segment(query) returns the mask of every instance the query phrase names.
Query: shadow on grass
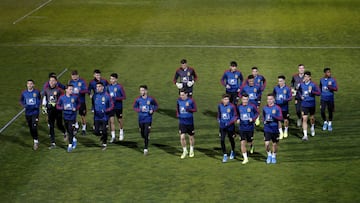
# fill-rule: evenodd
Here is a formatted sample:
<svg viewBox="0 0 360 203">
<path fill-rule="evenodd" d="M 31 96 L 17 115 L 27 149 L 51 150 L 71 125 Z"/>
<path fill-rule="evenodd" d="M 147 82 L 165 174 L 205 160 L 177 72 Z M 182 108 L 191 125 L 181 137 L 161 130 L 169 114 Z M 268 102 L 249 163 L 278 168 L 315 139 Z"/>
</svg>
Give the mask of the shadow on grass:
<svg viewBox="0 0 360 203">
<path fill-rule="evenodd" d="M 159 108 L 157 111 L 157 113 L 168 116 L 172 118 L 173 118 L 177 119 L 176 114 L 176 110 L 174 109 L 165 109 Z"/>
<path fill-rule="evenodd" d="M 159 148 L 160 149 L 171 155 L 177 156 L 177 153 L 180 152 L 177 148 L 167 145 L 163 144 L 153 143 L 152 145 Z"/>
<path fill-rule="evenodd" d="M 253 159 L 260 162 L 265 162 L 265 161 L 267 157 L 265 155 L 258 152 L 254 152 L 253 154 L 248 153 L 248 156 Z"/>
<path fill-rule="evenodd" d="M 213 149 L 203 148 L 197 148 L 199 147 L 195 148 L 195 150 L 202 152 L 202 153 L 211 158 L 217 159 L 217 160 L 219 159 L 215 157 L 221 155 L 219 154 L 220 148 L 216 147 L 212 148 Z"/>
<path fill-rule="evenodd" d="M 100 147 L 100 136 L 95 136 L 92 134 L 88 134 L 85 136 L 77 135 L 77 139 L 79 140 L 79 144 L 80 143 L 86 147 Z M 99 141 L 94 141 L 97 140 Z"/>
<path fill-rule="evenodd" d="M 138 142 L 130 141 L 118 141 L 114 143 L 114 144 L 126 147 L 130 149 L 132 149 L 140 153 L 143 153 L 140 149 L 137 143 Z"/>
<path fill-rule="evenodd" d="M 203 115 L 214 118 L 218 117 L 217 116 L 217 112 L 215 111 L 205 110 L 204 112 L 203 110 Z"/>
</svg>

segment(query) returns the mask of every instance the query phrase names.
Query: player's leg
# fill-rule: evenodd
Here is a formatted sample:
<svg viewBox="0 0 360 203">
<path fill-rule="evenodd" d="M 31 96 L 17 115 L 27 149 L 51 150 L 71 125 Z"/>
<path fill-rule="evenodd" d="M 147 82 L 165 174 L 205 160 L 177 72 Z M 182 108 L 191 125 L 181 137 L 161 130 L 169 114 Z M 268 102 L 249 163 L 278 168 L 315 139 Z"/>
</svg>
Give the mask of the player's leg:
<svg viewBox="0 0 360 203">
<path fill-rule="evenodd" d="M 322 130 L 327 130 L 328 126 L 328 120 L 326 118 L 326 102 L 322 100 L 321 101 L 320 108 L 322 120 L 323 120 L 323 125 Z"/>
<path fill-rule="evenodd" d="M 100 137 L 102 144 L 102 150 L 105 150 L 107 146 L 107 130 L 106 126 L 108 122 L 108 121 L 101 120 L 100 122 L 99 120 L 100 124 L 100 133 L 101 137 Z"/>
<path fill-rule="evenodd" d="M 190 158 L 194 157 L 194 152 L 195 138 L 195 134 L 194 125 L 189 125 L 188 128 L 187 133 L 189 136 L 189 143 L 190 147 L 189 156 Z"/>
<path fill-rule="evenodd" d="M 121 109 L 117 109 L 116 112 L 116 114 L 120 130 L 119 128 L 119 139 L 120 141 L 124 140 L 124 136 L 123 125 L 124 125 L 123 120 L 123 110 Z"/>
<path fill-rule="evenodd" d="M 231 146 L 230 159 L 234 159 L 236 155 L 235 150 L 235 142 L 234 138 L 235 136 L 235 132 L 234 130 L 235 126 L 228 128 L 228 136 Z"/>
<path fill-rule="evenodd" d="M 116 138 L 115 133 L 115 115 L 112 113 L 110 113 L 109 116 L 109 122 L 110 128 L 111 138 L 110 143 L 113 143 L 114 142 Z"/>
<path fill-rule="evenodd" d="M 278 149 L 279 135 L 280 134 L 274 133 L 272 135 L 272 156 L 271 163 L 275 164 L 277 162 L 276 157 L 277 151 Z"/>
<path fill-rule="evenodd" d="M 55 145 L 55 126 L 56 114 L 55 109 L 48 109 L 48 117 L 49 133 L 51 145 Z"/>
<path fill-rule="evenodd" d="M 282 121 L 278 121 L 279 131 L 280 135 L 279 139 L 283 139 L 284 137 L 284 133 L 282 127 Z"/>
<path fill-rule="evenodd" d="M 304 140 L 308 140 L 307 132 L 308 124 L 307 125 L 308 119 L 309 109 L 307 108 L 302 108 L 302 123 L 303 133 L 303 137 L 302 139 Z"/>
<path fill-rule="evenodd" d="M 311 136 L 315 136 L 315 115 L 314 117 L 315 111 L 315 107 L 311 107 L 310 110 L 310 122 L 311 126 L 310 130 L 311 132 Z"/>
<path fill-rule="evenodd" d="M 297 122 L 297 126 L 300 127 L 302 126 L 302 120 L 301 122 L 302 118 L 302 114 L 301 111 L 302 113 L 301 106 L 301 101 L 299 100 L 295 100 L 295 106 L 296 114 L 298 118 Z"/>
<path fill-rule="evenodd" d="M 221 161 L 226 162 L 227 160 L 227 154 L 225 142 L 225 138 L 227 134 L 227 130 L 226 132 L 225 128 L 220 128 L 220 142 L 221 148 L 223 155 L 223 160 Z"/>
<path fill-rule="evenodd" d="M 271 163 L 272 154 L 271 152 L 270 145 L 271 135 L 270 133 L 264 132 L 264 140 L 265 150 L 267 154 L 267 156 L 266 163 L 269 164 Z"/>
<path fill-rule="evenodd" d="M 328 104 L 329 121 L 328 124 L 328 131 L 332 131 L 333 130 L 332 123 L 333 117 L 333 113 L 335 109 L 334 101 L 329 101 Z"/>
</svg>

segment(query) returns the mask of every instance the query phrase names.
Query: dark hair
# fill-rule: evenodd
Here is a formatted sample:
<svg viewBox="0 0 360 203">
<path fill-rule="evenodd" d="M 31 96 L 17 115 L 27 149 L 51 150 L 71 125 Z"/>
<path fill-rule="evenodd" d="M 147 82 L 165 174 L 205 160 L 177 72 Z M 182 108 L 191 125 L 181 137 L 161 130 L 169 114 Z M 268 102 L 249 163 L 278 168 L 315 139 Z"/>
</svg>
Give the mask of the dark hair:
<svg viewBox="0 0 360 203">
<path fill-rule="evenodd" d="M 279 77 L 278 75 L 278 79 L 282 79 L 285 80 L 286 79 L 284 75 L 280 75 Z"/>
<path fill-rule="evenodd" d="M 148 89 L 147 85 L 140 85 L 139 88 L 144 88 L 146 91 Z"/>
<path fill-rule="evenodd" d="M 231 61 L 230 64 L 230 66 L 235 67 L 237 67 L 237 62 L 235 61 Z"/>
<path fill-rule="evenodd" d="M 305 75 L 311 76 L 311 72 L 309 71 L 305 71 L 304 74 Z"/>
<path fill-rule="evenodd" d="M 182 91 L 183 92 L 187 95 L 188 95 L 188 93 L 185 88 L 181 88 L 179 91 L 179 95 Z"/>
<path fill-rule="evenodd" d="M 118 74 L 117 73 L 113 73 L 109 76 L 116 78 L 117 79 L 118 78 Z"/>
<path fill-rule="evenodd" d="M 225 93 L 225 94 L 222 95 L 222 98 L 230 98 L 230 95 Z"/>
<path fill-rule="evenodd" d="M 65 89 L 68 89 L 70 87 L 74 87 L 74 85 L 70 84 L 68 84 Z"/>
<path fill-rule="evenodd" d="M 325 74 L 326 72 L 332 70 L 328 67 L 327 67 L 326 68 L 325 67 L 323 71 L 324 71 Z"/>
<path fill-rule="evenodd" d="M 249 95 L 245 92 L 240 96 L 245 97 L 249 97 Z"/>
<path fill-rule="evenodd" d="M 259 69 L 255 66 L 250 69 L 254 70 L 254 69 L 258 70 Z"/>
<path fill-rule="evenodd" d="M 72 75 L 78 75 L 78 71 L 77 70 L 73 70 L 71 74 Z"/>
<path fill-rule="evenodd" d="M 250 75 L 246 78 L 249 79 L 254 79 L 254 76 L 252 75 Z"/>
<path fill-rule="evenodd" d="M 49 73 L 48 77 L 50 78 L 52 76 L 56 76 L 56 73 L 52 72 L 50 73 Z"/>
<path fill-rule="evenodd" d="M 300 66 L 304 66 L 305 68 L 305 65 L 303 64 L 299 64 L 298 67 Z"/>
<path fill-rule="evenodd" d="M 96 83 L 96 85 L 100 85 L 99 84 L 103 86 L 105 85 L 103 83 L 99 81 L 99 82 Z"/>
<path fill-rule="evenodd" d="M 274 93 L 270 93 L 268 94 L 267 95 L 267 96 L 271 96 L 275 98 L 275 97 Z"/>
<path fill-rule="evenodd" d="M 186 64 L 187 62 L 187 60 L 185 59 L 183 59 L 179 62 L 182 64 Z"/>
<path fill-rule="evenodd" d="M 50 78 L 48 79 L 53 78 L 56 80 L 57 80 L 57 79 L 56 75 L 52 75 L 48 77 Z"/>
<path fill-rule="evenodd" d="M 101 71 L 99 69 L 95 69 L 94 72 L 94 73 L 99 74 L 101 74 Z"/>
<path fill-rule="evenodd" d="M 35 84 L 34 80 L 32 79 L 28 79 L 27 82 L 31 82 Z"/>
</svg>

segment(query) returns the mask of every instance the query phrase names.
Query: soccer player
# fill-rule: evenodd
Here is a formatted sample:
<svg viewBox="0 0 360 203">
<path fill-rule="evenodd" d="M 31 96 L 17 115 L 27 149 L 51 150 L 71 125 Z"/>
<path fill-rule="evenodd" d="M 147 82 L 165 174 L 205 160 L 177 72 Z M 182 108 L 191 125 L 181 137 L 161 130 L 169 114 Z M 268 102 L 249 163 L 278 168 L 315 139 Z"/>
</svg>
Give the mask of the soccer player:
<svg viewBox="0 0 360 203">
<path fill-rule="evenodd" d="M 37 150 L 39 145 L 38 136 L 38 130 L 37 128 L 39 119 L 40 105 L 41 96 L 39 91 L 38 90 L 34 88 L 35 83 L 32 79 L 28 79 L 26 84 L 27 88 L 27 89 L 22 92 L 20 98 L 20 103 L 25 109 L 25 116 L 34 144 L 32 149 Z"/>
<path fill-rule="evenodd" d="M 179 120 L 179 126 L 180 142 L 183 149 L 183 152 L 180 159 L 184 159 L 187 155 L 188 153 L 187 148 L 186 139 L 185 135 L 188 134 L 189 135 L 189 139 L 190 149 L 189 157 L 194 157 L 195 131 L 194 126 L 194 122 L 193 113 L 197 111 L 197 107 L 195 101 L 191 98 L 188 95 L 188 94 L 187 90 L 183 89 L 181 89 L 179 93 L 179 97 L 177 100 L 177 116 Z"/>
<path fill-rule="evenodd" d="M 73 94 L 77 96 L 78 96 L 80 102 L 79 115 L 81 116 L 82 130 L 82 135 L 86 135 L 86 117 L 87 111 L 85 95 L 88 93 L 87 84 L 85 80 L 79 77 L 79 74 L 77 70 L 73 70 L 71 74 L 71 79 L 68 84 L 74 85 L 73 86 Z M 75 124 L 76 129 L 77 128 L 79 128 L 79 125 L 77 121 Z"/>
<path fill-rule="evenodd" d="M 275 96 L 271 93 L 267 95 L 267 105 L 263 107 L 264 132 L 265 149 L 267 154 L 266 164 L 270 164 L 270 163 L 274 164 L 277 162 L 276 158 L 276 154 L 278 150 L 279 134 L 279 125 L 278 127 L 279 121 L 283 120 L 282 112 L 281 108 L 277 105 L 275 103 Z M 272 151 L 270 148 L 270 139 L 272 142 Z"/>
<path fill-rule="evenodd" d="M 291 84 L 292 92 L 292 96 L 295 97 L 295 107 L 297 118 L 298 116 L 297 125 L 299 127 L 301 127 L 302 123 L 301 106 L 301 98 L 299 94 L 297 94 L 299 88 L 301 83 L 303 82 L 304 78 L 305 67 L 303 64 L 299 64 L 298 67 L 298 73 L 294 74 L 292 77 Z"/>
<path fill-rule="evenodd" d="M 235 157 L 235 143 L 234 139 L 235 135 L 235 123 L 237 120 L 237 112 L 236 107 L 234 104 L 230 103 L 230 95 L 226 94 L 225 93 L 222 97 L 221 103 L 219 104 L 218 105 L 218 110 L 217 119 L 219 123 L 219 129 L 221 137 L 221 148 L 223 153 L 223 157 L 222 161 L 223 163 L 227 162 L 228 157 L 226 148 L 225 141 L 226 136 L 228 136 L 231 146 L 230 159 L 234 159 Z"/>
<path fill-rule="evenodd" d="M 285 81 L 285 77 L 284 75 L 280 75 L 279 77 L 278 75 L 278 85 L 274 87 L 273 93 L 275 97 L 275 103 L 281 108 L 284 121 L 284 132 L 282 128 L 282 123 L 283 122 L 279 121 L 279 127 L 280 139 L 286 138 L 288 137 L 289 115 L 289 111 L 288 104 L 292 99 L 292 95 L 291 88 L 286 85 Z"/>
<path fill-rule="evenodd" d="M 77 112 L 80 107 L 80 102 L 78 96 L 74 95 L 73 93 L 74 87 L 72 84 L 68 84 L 65 90 L 65 94 L 60 97 L 57 102 L 56 107 L 57 109 L 62 111 L 63 115 L 64 121 L 68 135 L 69 135 L 67 152 L 72 152 L 72 150 L 76 148 L 77 144 L 77 140 L 74 133 L 77 114 Z"/>
<path fill-rule="evenodd" d="M 66 86 L 61 83 L 57 81 L 56 87 L 57 86 L 63 90 L 65 90 Z M 49 85 L 49 81 L 46 81 L 43 86 L 42 91 L 42 95 L 43 93 L 43 91 L 47 88 L 48 88 L 50 84 Z M 56 78 L 56 73 L 52 72 L 50 73 L 49 73 L 48 77 L 50 80 L 50 77 L 55 76 Z"/>
<path fill-rule="evenodd" d="M 144 140 L 144 156 L 148 155 L 148 149 L 150 130 L 151 132 L 152 118 L 153 114 L 158 108 L 158 104 L 156 100 L 152 97 L 148 95 L 148 89 L 147 85 L 140 85 L 139 88 L 140 96 L 136 98 L 133 104 L 133 108 L 137 113 L 138 111 L 138 118 L 139 130 L 141 134 L 141 136 Z"/>
<path fill-rule="evenodd" d="M 177 87 L 180 91 L 180 89 L 185 89 L 185 90 L 188 94 L 189 97 L 192 97 L 193 93 L 193 86 L 197 79 L 198 78 L 194 68 L 190 67 L 187 64 L 187 60 L 185 59 L 183 59 L 179 62 L 181 63 L 181 67 L 176 70 L 174 77 L 173 82 Z"/>
<path fill-rule="evenodd" d="M 226 94 L 230 95 L 230 102 L 234 104 L 235 105 L 237 104 L 238 96 L 239 91 L 240 93 L 240 88 L 243 82 L 243 77 L 242 73 L 238 70 L 237 69 L 237 65 L 236 61 L 232 61 L 231 63 L 230 61 L 230 67 L 227 71 L 226 69 L 220 81 L 223 86 L 225 86 L 226 90 Z"/>
<path fill-rule="evenodd" d="M 94 78 L 89 82 L 88 90 L 89 96 L 90 94 L 90 99 L 91 99 L 93 95 L 97 92 L 97 83 L 100 82 L 102 83 L 105 88 L 106 88 L 109 83 L 107 80 L 101 77 L 101 71 L 97 69 L 95 69 L 93 73 Z"/>
<path fill-rule="evenodd" d="M 55 136 L 55 120 L 59 130 L 63 133 L 64 138 L 66 141 L 66 130 L 63 124 L 62 112 L 56 108 L 56 104 L 59 98 L 63 93 L 62 89 L 59 88 L 56 84 L 57 84 L 57 80 L 56 76 L 51 75 L 49 79 L 49 85 L 46 89 L 45 87 L 43 94 L 42 107 L 43 112 L 46 112 L 48 116 L 49 132 L 51 145 L 50 145 L 49 149 L 52 149 L 56 147 Z"/>
<path fill-rule="evenodd" d="M 308 140 L 307 132 L 308 124 L 307 125 L 309 115 L 310 115 L 311 131 L 311 136 L 315 136 L 315 116 L 314 118 L 316 103 L 315 96 L 319 96 L 320 94 L 320 90 L 318 86 L 314 83 L 311 80 L 311 72 L 309 71 L 305 71 L 304 74 L 304 82 L 301 83 L 298 90 L 301 99 L 302 115 L 302 121 L 303 133 L 304 135 L 302 139 L 304 141 Z"/>
<path fill-rule="evenodd" d="M 332 131 L 332 127 L 333 113 L 335 108 L 334 101 L 334 92 L 338 90 L 336 79 L 331 76 L 331 69 L 329 68 L 324 68 L 324 77 L 320 79 L 321 100 L 321 115 L 324 122 L 323 126 L 323 130 L 325 130 Z M 326 117 L 326 112 L 325 114 L 326 107 L 328 110 L 328 120 Z"/>
<path fill-rule="evenodd" d="M 123 100 L 127 99 L 126 98 L 126 95 L 124 89 L 122 85 L 118 83 L 118 74 L 113 72 L 110 76 L 110 83 L 108 86 L 107 91 L 112 98 L 112 99 L 114 103 L 114 108 L 109 114 L 111 134 L 112 137 L 110 143 L 114 142 L 116 137 L 115 134 L 115 114 L 117 118 L 117 122 L 119 123 L 120 130 L 119 135 L 119 139 L 121 142 L 124 138 L 123 125 Z"/>
<path fill-rule="evenodd" d="M 250 103 L 256 106 L 259 108 L 261 101 L 260 102 L 261 96 L 261 91 L 260 86 L 256 85 L 255 84 L 255 79 L 253 75 L 249 75 L 247 78 L 247 81 L 243 84 L 239 93 L 239 97 L 245 93 L 249 96 L 249 103 Z M 256 126 L 260 125 L 259 116 L 255 121 Z"/>
<path fill-rule="evenodd" d="M 258 94 L 258 99 L 257 99 L 258 104 L 258 108 L 260 107 L 261 103 L 262 92 L 263 92 L 266 86 L 266 80 L 264 76 L 259 74 L 259 70 L 257 66 L 256 68 L 255 66 L 251 68 L 252 70 L 252 74 L 254 77 L 254 85 L 259 87 L 259 91 L 260 90 L 257 94 Z M 260 124 L 260 118 L 259 116 L 255 122 L 255 123 L 258 127 Z"/>
<path fill-rule="evenodd" d="M 243 156 L 243 160 L 242 164 L 246 164 L 249 160 L 248 159 L 246 146 L 247 142 L 250 146 L 250 154 L 254 154 L 254 147 L 253 143 L 254 135 L 254 128 L 255 124 L 254 123 L 258 116 L 259 116 L 258 109 L 255 105 L 249 103 L 249 95 L 245 93 L 241 96 L 241 104 L 237 106 L 239 114 L 239 115 L 237 123 L 239 123 L 239 131 L 241 143 L 241 151 Z"/>
<path fill-rule="evenodd" d="M 107 126 L 109 118 L 108 115 L 113 109 L 114 108 L 114 104 L 111 97 L 104 89 L 105 88 L 103 83 L 99 81 L 96 85 L 96 93 L 92 96 L 94 107 L 94 114 L 95 134 L 99 136 L 100 136 L 100 140 L 102 143 L 101 148 L 102 146 L 102 150 L 106 150 L 107 144 Z"/>
</svg>

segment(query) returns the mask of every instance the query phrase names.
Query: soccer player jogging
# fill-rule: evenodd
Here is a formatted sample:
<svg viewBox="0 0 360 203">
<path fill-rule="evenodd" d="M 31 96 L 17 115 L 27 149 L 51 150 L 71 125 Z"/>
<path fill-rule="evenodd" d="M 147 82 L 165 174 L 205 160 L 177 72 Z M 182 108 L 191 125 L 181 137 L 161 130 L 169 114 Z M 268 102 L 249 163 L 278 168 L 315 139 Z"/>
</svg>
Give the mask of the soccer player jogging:
<svg viewBox="0 0 360 203">
<path fill-rule="evenodd" d="M 299 93 L 298 95 L 298 90 L 300 86 L 304 79 L 305 66 L 303 64 L 299 64 L 298 67 L 298 73 L 294 74 L 292 77 L 291 84 L 292 92 L 292 96 L 295 97 L 295 106 L 296 114 L 298 118 L 297 122 L 297 126 L 300 127 L 302 126 L 302 122 L 301 105 L 301 98 Z"/>
<path fill-rule="evenodd" d="M 118 74 L 113 72 L 110 76 L 110 83 L 107 88 L 107 91 L 112 98 L 112 99 L 114 103 L 114 109 L 109 113 L 109 117 L 111 133 L 111 138 L 112 136 L 110 143 L 114 142 L 116 138 L 115 131 L 115 116 L 117 117 L 117 121 L 119 124 L 120 129 L 119 132 L 119 139 L 121 142 L 124 138 L 123 123 L 123 100 L 127 99 L 126 98 L 126 95 L 124 89 L 122 85 L 118 83 Z"/>
<path fill-rule="evenodd" d="M 139 130 L 141 134 L 141 136 L 144 140 L 144 155 L 148 155 L 148 151 L 149 137 L 151 129 L 152 121 L 152 117 L 154 113 L 158 108 L 158 104 L 156 100 L 152 97 L 148 95 L 148 89 L 147 85 L 140 85 L 139 89 L 140 95 L 140 96 L 136 98 L 133 104 L 133 108 L 138 114 L 138 120 Z"/>
<path fill-rule="evenodd" d="M 279 132 L 279 121 L 283 120 L 282 112 L 281 108 L 277 105 L 275 103 L 275 96 L 271 93 L 267 95 L 267 105 L 263 107 L 264 132 L 265 149 L 267 154 L 266 164 L 270 164 L 270 163 L 274 164 L 277 162 L 276 158 L 277 150 L 278 152 Z M 270 148 L 270 141 L 272 141 L 272 151 Z"/>
<path fill-rule="evenodd" d="M 180 142 L 183 149 L 183 152 L 180 158 L 183 159 L 188 155 L 188 153 L 186 141 L 186 134 L 188 134 L 189 138 L 190 151 L 189 156 L 190 157 L 194 157 L 195 133 L 194 122 L 193 113 L 197 111 L 197 107 L 195 101 L 191 98 L 188 97 L 188 93 L 185 89 L 181 89 L 179 94 L 179 98 L 177 100 L 177 115 L 179 122 L 179 126 Z"/>
<path fill-rule="evenodd" d="M 26 84 L 27 88 L 21 94 L 20 99 L 20 103 L 25 109 L 25 116 L 34 144 L 32 149 L 37 150 L 39 145 L 38 136 L 38 128 L 37 130 L 38 125 L 40 108 L 41 103 L 40 105 L 41 96 L 39 91 L 34 88 L 35 83 L 32 79 L 28 79 Z"/>
<path fill-rule="evenodd" d="M 261 91 L 260 86 L 256 85 L 255 84 L 255 80 L 253 75 L 249 75 L 247 78 L 247 81 L 242 85 L 241 90 L 239 93 L 239 97 L 245 93 L 249 96 L 249 103 L 250 103 L 256 106 L 259 108 L 261 101 L 260 102 L 261 95 Z M 260 125 L 259 116 L 255 121 L 256 126 Z"/>
<path fill-rule="evenodd" d="M 79 74 L 77 70 L 73 70 L 71 74 L 71 79 L 68 84 L 74 85 L 73 86 L 73 94 L 77 96 L 78 96 L 80 103 L 80 107 L 78 112 L 81 117 L 82 129 L 82 135 L 86 135 L 86 116 L 87 112 L 86 101 L 86 94 L 88 93 L 87 84 L 85 80 L 79 77 Z M 75 124 L 76 129 L 77 128 L 79 128 L 79 125 L 77 121 Z"/>
<path fill-rule="evenodd" d="M 65 93 L 65 94 L 60 97 L 57 102 L 56 107 L 57 109 L 62 111 L 63 115 L 64 121 L 68 135 L 69 135 L 67 152 L 72 152 L 72 150 L 76 148 L 77 144 L 77 140 L 74 133 L 77 114 L 77 112 L 80 107 L 80 102 L 78 96 L 77 96 L 73 94 L 74 86 L 70 84 L 66 86 Z"/>
<path fill-rule="evenodd" d="M 104 89 L 104 85 L 103 83 L 99 81 L 96 85 L 96 93 L 92 96 L 94 107 L 93 105 L 94 116 L 95 134 L 100 137 L 101 144 L 102 150 L 106 150 L 107 144 L 107 126 L 109 118 L 108 114 L 113 110 L 114 106 L 114 104 L 111 97 Z"/>
<path fill-rule="evenodd" d="M 308 124 L 308 118 L 310 114 L 311 132 L 311 136 L 315 136 L 315 116 L 314 118 L 316 103 L 315 96 L 319 96 L 320 94 L 320 90 L 318 86 L 314 83 L 311 80 L 311 72 L 309 71 L 305 71 L 304 74 L 304 82 L 300 84 L 298 91 L 301 99 L 302 115 L 302 121 L 303 133 L 304 135 L 302 139 L 304 141 L 308 140 L 307 132 Z"/>
<path fill-rule="evenodd" d="M 257 66 L 256 68 L 255 66 L 251 68 L 252 70 L 252 74 L 254 77 L 254 85 L 258 87 L 260 91 L 256 94 L 258 94 L 258 100 L 257 98 L 258 105 L 257 103 L 258 108 L 260 107 L 261 103 L 262 92 L 263 92 L 266 86 L 266 80 L 264 76 L 259 74 L 259 70 Z M 256 126 L 259 126 L 260 124 L 260 118 L 259 116 L 255 122 Z"/>
<path fill-rule="evenodd" d="M 324 77 L 320 79 L 321 100 L 321 115 L 324 122 L 323 127 L 324 132 L 325 130 L 332 131 L 332 127 L 333 113 L 335 109 L 334 100 L 334 92 L 338 90 L 336 79 L 331 76 L 331 69 L 329 68 L 324 68 Z M 328 111 L 328 120 L 326 117 L 326 107 Z"/>
<path fill-rule="evenodd" d="M 176 85 L 180 92 L 180 89 L 184 89 L 188 94 L 189 97 L 192 97 L 193 93 L 193 86 L 197 79 L 198 78 L 194 68 L 190 67 L 188 67 L 186 59 L 183 59 L 179 62 L 181 63 L 181 67 L 179 67 L 176 71 L 173 79 L 173 83 Z"/>
<path fill-rule="evenodd" d="M 45 87 L 43 94 L 42 107 L 43 112 L 46 112 L 48 116 L 49 132 L 51 145 L 50 145 L 49 149 L 52 149 L 56 147 L 55 136 L 55 120 L 59 130 L 63 133 L 64 138 L 66 141 L 66 130 L 63 124 L 62 112 L 56 108 L 56 104 L 59 98 L 63 93 L 62 89 L 60 89 L 57 85 L 56 87 L 57 81 L 57 80 L 56 76 L 50 76 L 49 81 L 49 85 L 46 89 Z"/>
<path fill-rule="evenodd" d="M 235 61 L 231 61 L 233 62 L 230 62 L 230 68 L 224 72 L 224 73 L 220 81 L 223 86 L 225 86 L 226 90 L 226 94 L 230 95 L 230 102 L 234 104 L 235 105 L 237 104 L 238 96 L 239 91 L 240 93 L 240 88 L 243 82 L 243 78 L 242 73 L 238 70 L 237 69 L 237 64 Z"/>
<path fill-rule="evenodd" d="M 43 86 L 41 94 L 43 94 L 43 91 L 50 86 L 50 85 L 49 81 L 46 81 L 43 85 Z M 56 86 L 63 90 L 65 90 L 66 86 L 63 84 L 57 81 Z M 50 73 L 49 73 L 48 77 L 49 79 L 53 76 L 57 77 L 55 76 L 57 75 L 53 72 L 52 72 Z"/>
<path fill-rule="evenodd" d="M 286 138 L 288 137 L 289 115 L 289 111 L 288 104 L 292 99 L 292 95 L 291 88 L 286 85 L 285 81 L 285 77 L 284 75 L 280 75 L 279 77 L 278 75 L 278 85 L 274 87 L 273 93 L 275 97 L 275 103 L 281 108 L 284 121 L 284 130 L 283 132 L 282 125 L 282 121 L 279 121 L 279 127 L 280 139 Z"/>
<path fill-rule="evenodd" d="M 254 134 L 255 121 L 258 117 L 259 115 L 258 108 L 254 105 L 249 103 L 249 95 L 245 93 L 241 96 L 241 104 L 237 107 L 239 114 L 237 123 L 239 124 L 239 129 L 241 144 L 241 151 L 243 156 L 243 160 L 242 164 L 245 164 L 249 162 L 247 153 L 246 144 L 250 144 L 250 154 L 253 154 L 255 149 L 253 144 Z"/>
<path fill-rule="evenodd" d="M 228 157 L 226 148 L 225 141 L 226 136 L 228 136 L 231 146 L 230 159 L 234 159 L 235 157 L 235 143 L 234 139 L 235 135 L 235 121 L 236 123 L 238 117 L 237 114 L 236 106 L 234 104 L 230 103 L 230 95 L 226 94 L 225 93 L 222 97 L 221 103 L 219 104 L 218 105 L 218 113 L 217 118 L 219 125 L 219 129 L 221 137 L 220 144 L 221 142 L 221 148 L 223 153 L 223 157 L 222 161 L 223 163 L 227 162 Z"/>
</svg>

